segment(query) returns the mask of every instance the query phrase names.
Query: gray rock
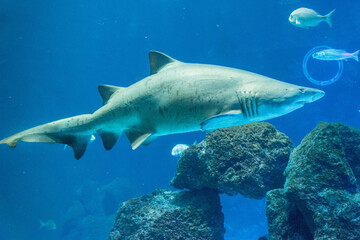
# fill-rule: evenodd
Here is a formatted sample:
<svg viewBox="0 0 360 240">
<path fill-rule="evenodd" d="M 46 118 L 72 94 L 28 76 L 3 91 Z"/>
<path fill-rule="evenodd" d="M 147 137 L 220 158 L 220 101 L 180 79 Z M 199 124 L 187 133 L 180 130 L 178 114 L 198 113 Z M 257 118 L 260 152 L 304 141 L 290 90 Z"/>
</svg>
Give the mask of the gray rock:
<svg viewBox="0 0 360 240">
<path fill-rule="evenodd" d="M 351 240 L 360 239 L 360 197 L 357 180 L 359 180 L 360 152 L 360 132 L 354 128 L 338 123 L 330 124 L 322 122 L 311 132 L 305 137 L 300 145 L 292 152 L 289 163 L 285 172 L 286 177 L 285 190 L 287 199 L 299 209 L 314 239 L 344 239 Z"/>
<path fill-rule="evenodd" d="M 217 192 L 212 190 L 194 191 L 172 191 L 163 189 L 159 189 L 150 194 L 124 202 L 118 211 L 115 223 L 110 233 L 108 240 L 134 240 L 132 239 L 153 240 L 178 240 L 182 239 L 197 240 L 222 240 L 225 232 L 224 225 L 224 217 L 221 208 L 219 197 Z"/>
<path fill-rule="evenodd" d="M 266 196 L 266 203 L 267 205 L 266 214 L 268 221 L 269 239 L 296 240 L 309 240 L 313 239 L 309 229 L 306 224 L 304 219 L 301 213 L 294 203 L 291 203 L 287 198 L 283 189 L 276 189 L 268 192 Z"/>
<path fill-rule="evenodd" d="M 283 172 L 287 164 L 293 145 L 289 138 L 275 129 L 271 124 L 262 122 L 227 128 L 217 130 L 211 133 L 207 134 L 206 139 L 199 144 L 190 147 L 184 152 L 178 162 L 177 171 L 170 184 L 179 189 L 199 189 L 210 188 L 229 195 L 234 195 L 239 193 L 246 197 L 257 199 L 265 197 L 266 192 L 272 189 L 282 187 L 284 183 L 284 179 Z"/>
<path fill-rule="evenodd" d="M 258 238 L 258 240 L 269 240 L 269 235 L 267 234 L 265 235 L 264 235 Z"/>
</svg>

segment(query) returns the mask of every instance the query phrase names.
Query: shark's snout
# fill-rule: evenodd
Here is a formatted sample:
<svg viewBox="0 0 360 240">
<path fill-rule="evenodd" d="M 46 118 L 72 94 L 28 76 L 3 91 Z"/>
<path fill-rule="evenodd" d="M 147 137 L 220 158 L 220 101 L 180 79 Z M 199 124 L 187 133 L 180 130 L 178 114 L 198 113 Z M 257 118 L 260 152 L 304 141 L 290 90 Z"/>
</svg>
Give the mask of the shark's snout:
<svg viewBox="0 0 360 240">
<path fill-rule="evenodd" d="M 325 95 L 325 93 L 324 91 L 312 88 L 301 88 L 300 90 L 302 97 L 301 95 L 300 101 L 303 101 L 305 103 L 310 103 L 315 101 L 321 98 Z"/>
</svg>

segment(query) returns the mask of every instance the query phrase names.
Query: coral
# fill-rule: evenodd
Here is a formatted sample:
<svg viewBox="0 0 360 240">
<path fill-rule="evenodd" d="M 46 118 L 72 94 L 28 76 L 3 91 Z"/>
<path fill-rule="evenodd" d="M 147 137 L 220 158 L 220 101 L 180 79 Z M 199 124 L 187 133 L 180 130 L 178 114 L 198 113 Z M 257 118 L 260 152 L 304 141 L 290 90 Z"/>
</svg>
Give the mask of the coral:
<svg viewBox="0 0 360 240">
<path fill-rule="evenodd" d="M 159 189 L 150 194 L 124 202 L 121 206 L 117 214 L 116 219 L 108 240 L 118 239 L 127 240 L 137 239 L 148 240 L 152 239 L 163 240 L 167 239 L 176 240 L 184 239 L 203 240 L 222 240 L 225 231 L 224 226 L 224 217 L 221 209 L 219 197 L 217 192 L 212 190 L 194 191 L 172 191 L 164 189 Z"/>
<path fill-rule="evenodd" d="M 204 141 L 185 150 L 178 162 L 176 174 L 170 184 L 179 189 L 199 189 L 210 188 L 229 195 L 234 195 L 239 193 L 246 197 L 257 199 L 265 197 L 266 192 L 272 189 L 282 187 L 284 183 L 284 179 L 283 172 L 287 164 L 293 145 L 289 138 L 275 129 L 271 124 L 263 122 L 261 123 L 254 123 L 228 128 L 220 129 L 208 134 Z"/>
</svg>

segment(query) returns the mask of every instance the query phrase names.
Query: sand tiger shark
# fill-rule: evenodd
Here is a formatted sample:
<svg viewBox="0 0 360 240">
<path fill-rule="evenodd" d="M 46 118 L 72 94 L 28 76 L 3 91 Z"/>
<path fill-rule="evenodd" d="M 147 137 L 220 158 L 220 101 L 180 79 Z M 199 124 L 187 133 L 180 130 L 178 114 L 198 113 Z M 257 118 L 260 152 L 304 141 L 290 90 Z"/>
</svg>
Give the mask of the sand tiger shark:
<svg viewBox="0 0 360 240">
<path fill-rule="evenodd" d="M 186 63 L 174 59 L 160 52 L 150 51 L 149 55 L 150 63 L 150 75 L 128 87 L 121 87 L 106 85 L 99 85 L 98 90 L 103 99 L 103 106 L 92 114 L 85 114 L 63 119 L 38 126 L 18 133 L 0 141 L 1 144 L 6 144 L 14 148 L 19 140 L 26 142 L 47 142 L 67 144 L 73 148 L 75 158 L 80 159 L 83 155 L 87 145 L 95 132 L 101 137 L 105 149 L 110 150 L 124 130 L 133 150 L 142 145 L 149 145 L 156 137 L 172 134 L 202 130 L 207 131 L 270 119 L 289 113 L 324 96 L 324 92 L 320 90 L 294 85 L 242 70 L 214 65 Z"/>
</svg>

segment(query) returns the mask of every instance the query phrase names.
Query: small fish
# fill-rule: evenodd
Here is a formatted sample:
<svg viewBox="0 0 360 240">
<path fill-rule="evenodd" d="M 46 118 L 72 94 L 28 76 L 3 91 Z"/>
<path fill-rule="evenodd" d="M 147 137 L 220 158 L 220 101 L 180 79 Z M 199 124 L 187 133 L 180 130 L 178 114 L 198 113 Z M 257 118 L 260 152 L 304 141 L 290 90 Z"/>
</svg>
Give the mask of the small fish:
<svg viewBox="0 0 360 240">
<path fill-rule="evenodd" d="M 183 152 L 184 151 L 189 148 L 189 146 L 185 144 L 177 144 L 172 150 L 172 156 L 179 157 L 180 157 Z"/>
<path fill-rule="evenodd" d="M 330 27 L 332 27 L 332 23 L 331 18 L 332 15 L 336 9 L 335 9 L 328 14 L 324 16 L 323 16 L 319 14 L 315 11 L 311 9 L 305 8 L 299 8 L 294 11 L 290 14 L 289 21 L 295 26 L 305 28 L 313 27 L 317 26 L 320 22 L 324 21 L 328 23 Z"/>
<path fill-rule="evenodd" d="M 342 60 L 346 59 L 351 58 L 357 61 L 359 61 L 358 57 L 359 53 L 359 50 L 353 53 L 350 53 L 342 49 L 328 49 L 317 52 L 316 52 L 311 56 L 314 58 L 320 60 Z"/>
<path fill-rule="evenodd" d="M 52 220 L 48 220 L 44 222 L 40 220 L 40 229 L 44 229 L 42 228 L 49 230 L 56 230 L 57 226 L 56 228 L 56 223 Z"/>
<path fill-rule="evenodd" d="M 94 135 L 91 135 L 90 142 L 94 141 L 96 138 Z"/>
</svg>

